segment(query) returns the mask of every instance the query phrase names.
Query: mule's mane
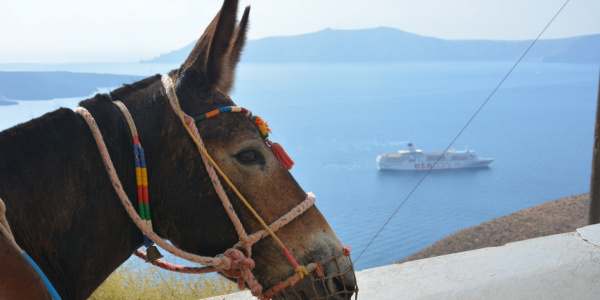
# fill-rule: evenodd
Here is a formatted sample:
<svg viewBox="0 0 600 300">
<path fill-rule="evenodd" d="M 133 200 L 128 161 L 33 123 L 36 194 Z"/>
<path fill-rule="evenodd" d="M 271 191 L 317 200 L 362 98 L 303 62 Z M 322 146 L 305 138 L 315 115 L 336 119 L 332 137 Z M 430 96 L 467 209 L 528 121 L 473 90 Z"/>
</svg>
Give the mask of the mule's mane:
<svg viewBox="0 0 600 300">
<path fill-rule="evenodd" d="M 70 115 L 74 116 L 73 111 L 67 108 L 59 108 L 58 110 L 44 114 L 43 116 L 31 120 L 17 125 L 4 131 L 0 132 L 0 146 L 13 149 L 15 153 L 28 153 L 32 151 L 32 149 L 39 148 L 40 144 L 49 136 L 58 136 L 62 133 L 55 130 L 58 126 L 64 124 L 64 120 Z"/>
<path fill-rule="evenodd" d="M 125 84 L 121 87 L 117 89 L 110 92 L 110 96 L 115 100 L 128 98 L 128 96 L 136 91 L 146 88 L 160 81 L 161 75 L 156 73 L 156 75 L 149 77 L 131 84 Z"/>
<path fill-rule="evenodd" d="M 61 135 L 56 129 L 58 125 L 62 123 L 69 115 L 74 116 L 73 111 L 67 108 L 60 108 L 55 111 L 49 112 L 39 117 L 19 124 L 0 132 L 0 144 L 9 147 L 18 147 L 27 152 L 34 146 L 40 144 L 40 138 Z M 125 84 L 121 87 L 112 91 L 108 94 L 96 94 L 93 98 L 84 100 L 80 103 L 91 100 L 97 101 L 101 103 L 119 99 L 124 99 L 136 91 L 143 89 L 160 82 L 161 74 L 149 77 L 137 82 L 130 84 Z"/>
</svg>

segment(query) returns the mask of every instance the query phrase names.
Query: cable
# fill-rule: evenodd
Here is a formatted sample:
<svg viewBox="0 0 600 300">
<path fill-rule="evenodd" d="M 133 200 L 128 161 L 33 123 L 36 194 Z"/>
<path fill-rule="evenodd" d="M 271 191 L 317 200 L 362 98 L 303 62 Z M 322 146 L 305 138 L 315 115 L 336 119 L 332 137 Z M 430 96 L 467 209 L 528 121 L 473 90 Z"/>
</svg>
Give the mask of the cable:
<svg viewBox="0 0 600 300">
<path fill-rule="evenodd" d="M 444 153 L 448 151 L 456 141 L 462 134 L 474 119 L 488 102 L 500 87 L 521 61 L 543 34 L 570 1 L 571 0 L 567 0 L 547 24 L 526 50 L 512 67 L 487 98 L 474 114 L 445 149 Z M 441 155 L 434 163 L 432 167 L 427 170 L 427 171 L 420 180 L 384 224 L 353 262 L 356 264 L 365 251 L 366 251 L 383 230 L 407 201 L 433 169 L 435 167 L 442 157 Z"/>
</svg>

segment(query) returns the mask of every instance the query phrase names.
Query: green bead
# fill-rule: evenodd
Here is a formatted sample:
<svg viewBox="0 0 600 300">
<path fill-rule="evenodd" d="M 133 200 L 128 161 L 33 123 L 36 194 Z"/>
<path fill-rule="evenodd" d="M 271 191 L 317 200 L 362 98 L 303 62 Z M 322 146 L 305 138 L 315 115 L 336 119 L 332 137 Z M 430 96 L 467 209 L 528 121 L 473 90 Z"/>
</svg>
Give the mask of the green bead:
<svg viewBox="0 0 600 300">
<path fill-rule="evenodd" d="M 139 214 L 142 220 L 146 220 L 145 213 L 144 204 L 142 203 L 138 203 L 139 205 Z"/>
<path fill-rule="evenodd" d="M 144 207 L 146 219 L 144 220 L 151 220 L 150 215 L 150 211 L 149 204 L 144 204 Z"/>
</svg>

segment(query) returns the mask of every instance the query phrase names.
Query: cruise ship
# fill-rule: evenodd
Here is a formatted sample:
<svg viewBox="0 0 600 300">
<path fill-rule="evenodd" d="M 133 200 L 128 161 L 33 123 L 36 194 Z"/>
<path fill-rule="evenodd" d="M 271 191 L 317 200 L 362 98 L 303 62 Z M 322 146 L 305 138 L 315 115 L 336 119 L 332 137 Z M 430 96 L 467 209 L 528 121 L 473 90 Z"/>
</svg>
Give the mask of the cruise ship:
<svg viewBox="0 0 600 300">
<path fill-rule="evenodd" d="M 394 154 L 379 154 L 376 160 L 378 169 L 383 170 L 400 170 L 411 171 L 415 170 L 444 169 L 474 168 L 487 167 L 495 159 L 478 158 L 475 152 L 471 150 L 466 145 L 465 150 L 458 151 L 454 150 L 435 152 L 424 152 L 419 149 L 415 149 L 412 143 L 408 143 L 406 150 L 401 150 Z"/>
</svg>

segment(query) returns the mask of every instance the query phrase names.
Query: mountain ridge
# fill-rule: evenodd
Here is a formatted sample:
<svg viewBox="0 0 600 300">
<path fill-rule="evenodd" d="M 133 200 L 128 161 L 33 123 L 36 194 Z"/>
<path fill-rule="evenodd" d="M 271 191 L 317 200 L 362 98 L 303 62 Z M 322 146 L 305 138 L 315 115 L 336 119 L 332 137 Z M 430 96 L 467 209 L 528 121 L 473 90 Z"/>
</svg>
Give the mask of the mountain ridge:
<svg viewBox="0 0 600 300">
<path fill-rule="evenodd" d="M 517 60 L 534 40 L 511 41 L 501 40 L 447 40 L 419 35 L 388 27 L 378 27 L 371 29 L 345 30 L 326 29 L 316 32 L 290 36 L 269 37 L 248 41 L 242 57 L 243 62 L 269 63 L 302 62 L 322 63 L 331 62 L 395 62 L 418 61 L 496 61 Z M 524 59 L 530 61 L 577 63 L 600 63 L 600 34 L 556 39 L 548 39 L 538 40 Z M 153 59 L 140 62 L 161 63 L 182 63 L 194 47 L 195 41 L 182 48 L 160 55 Z"/>
</svg>

